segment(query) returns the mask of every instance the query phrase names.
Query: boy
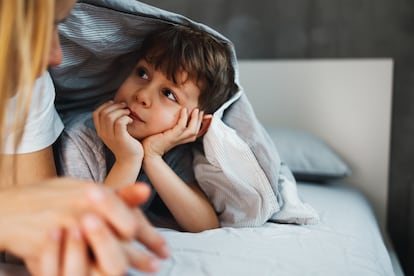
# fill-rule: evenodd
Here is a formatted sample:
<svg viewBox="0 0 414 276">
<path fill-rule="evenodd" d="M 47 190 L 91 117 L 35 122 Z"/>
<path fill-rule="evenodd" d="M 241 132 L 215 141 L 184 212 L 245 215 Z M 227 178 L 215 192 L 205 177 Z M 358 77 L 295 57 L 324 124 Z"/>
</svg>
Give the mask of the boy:
<svg viewBox="0 0 414 276">
<path fill-rule="evenodd" d="M 186 231 L 196 232 L 219 227 L 217 215 L 196 182 L 192 169 L 191 143 L 207 131 L 214 111 L 235 94 L 237 87 L 235 83 L 230 51 L 226 45 L 208 33 L 188 26 L 172 25 L 149 34 L 143 42 L 135 68 L 117 91 L 113 100 L 102 105 L 93 112 L 93 125 L 90 118 L 84 116 L 66 129 L 61 139 L 60 163 L 63 174 L 98 181 L 104 181 L 105 184 L 116 188 L 134 183 L 138 179 L 152 184 L 161 202 L 153 201 L 150 210 L 157 212 L 156 208 L 165 205 L 174 218 L 180 228 Z M 111 152 L 115 160 L 112 167 Z"/>
</svg>

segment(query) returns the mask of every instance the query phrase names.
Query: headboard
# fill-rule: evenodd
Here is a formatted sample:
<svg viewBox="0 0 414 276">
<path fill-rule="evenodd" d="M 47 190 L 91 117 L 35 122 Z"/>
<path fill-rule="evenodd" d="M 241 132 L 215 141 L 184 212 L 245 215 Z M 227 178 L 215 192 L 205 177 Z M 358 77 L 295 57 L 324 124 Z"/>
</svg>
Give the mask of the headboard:
<svg viewBox="0 0 414 276">
<path fill-rule="evenodd" d="M 385 230 L 389 164 L 392 87 L 393 63 L 391 59 L 330 59 L 326 60 L 239 60 L 240 81 L 260 121 L 265 125 L 281 127 L 296 127 L 304 129 L 325 140 L 349 165 L 353 174 L 343 181 L 361 190 L 368 198 L 372 204 L 383 231 Z"/>
</svg>

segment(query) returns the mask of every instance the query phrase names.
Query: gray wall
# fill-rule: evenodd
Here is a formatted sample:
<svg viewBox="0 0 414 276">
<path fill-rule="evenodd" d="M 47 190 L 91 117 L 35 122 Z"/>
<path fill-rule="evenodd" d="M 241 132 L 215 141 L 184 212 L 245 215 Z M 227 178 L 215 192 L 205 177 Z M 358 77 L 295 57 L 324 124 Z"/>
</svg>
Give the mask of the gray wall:
<svg viewBox="0 0 414 276">
<path fill-rule="evenodd" d="M 414 1 L 408 0 L 259 0 L 252 1 L 234 0 L 176 0 L 172 1 L 160 0 L 148 1 L 143 2 L 184 15 L 199 22 L 209 25 L 229 38 L 235 44 L 237 54 L 240 59 L 255 59 L 274 58 L 278 59 L 315 58 L 339 58 L 392 57 L 395 63 L 391 149 L 388 218 L 388 228 L 400 259 L 407 275 L 414 275 L 414 265 L 410 263 L 414 258 L 414 146 L 412 142 L 414 135 Z"/>
</svg>

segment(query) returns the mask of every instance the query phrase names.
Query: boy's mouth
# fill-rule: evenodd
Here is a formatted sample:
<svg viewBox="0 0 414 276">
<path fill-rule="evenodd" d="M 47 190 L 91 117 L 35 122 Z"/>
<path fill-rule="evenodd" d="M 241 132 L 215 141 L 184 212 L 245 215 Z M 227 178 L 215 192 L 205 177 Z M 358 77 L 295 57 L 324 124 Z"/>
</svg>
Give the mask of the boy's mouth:
<svg viewBox="0 0 414 276">
<path fill-rule="evenodd" d="M 143 122 L 143 121 L 139 116 L 138 114 L 137 114 L 129 108 L 128 108 L 130 112 L 130 114 L 128 116 L 134 120 L 140 121 Z"/>
</svg>

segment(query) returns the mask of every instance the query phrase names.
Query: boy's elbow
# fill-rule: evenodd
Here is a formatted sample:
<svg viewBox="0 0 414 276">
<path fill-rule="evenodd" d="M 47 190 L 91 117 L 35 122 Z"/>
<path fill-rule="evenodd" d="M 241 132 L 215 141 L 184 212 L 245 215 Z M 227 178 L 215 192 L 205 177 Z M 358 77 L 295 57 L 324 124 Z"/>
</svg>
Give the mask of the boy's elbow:
<svg viewBox="0 0 414 276">
<path fill-rule="evenodd" d="M 216 229 L 221 227 L 219 221 L 217 217 L 213 219 L 208 223 L 204 223 L 199 225 L 195 225 L 195 227 L 189 227 L 191 228 L 187 230 L 190 232 L 195 233 L 203 232 L 203 231 Z"/>
</svg>

